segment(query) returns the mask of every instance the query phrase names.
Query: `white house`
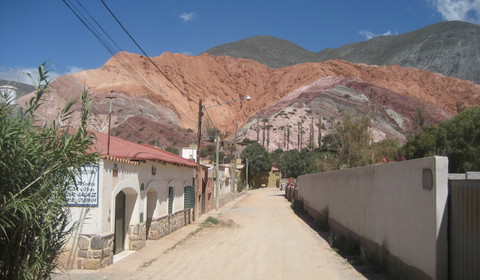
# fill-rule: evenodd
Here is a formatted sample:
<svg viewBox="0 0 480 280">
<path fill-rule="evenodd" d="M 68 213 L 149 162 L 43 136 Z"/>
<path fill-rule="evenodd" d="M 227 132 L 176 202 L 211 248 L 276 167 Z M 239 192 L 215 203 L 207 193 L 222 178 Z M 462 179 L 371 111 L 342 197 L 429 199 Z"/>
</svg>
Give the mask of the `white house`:
<svg viewBox="0 0 480 280">
<path fill-rule="evenodd" d="M 65 261 L 67 268 L 97 269 L 113 263 L 114 255 L 124 251 L 135 251 L 145 246 L 147 239 L 158 239 L 191 222 L 193 217 L 194 185 L 194 168 L 199 165 L 192 161 L 149 145 L 141 145 L 111 137 L 108 150 L 108 135 L 95 132 L 96 140 L 94 150 L 102 155 L 97 165 L 85 167 L 81 178 L 77 178 L 77 184 L 67 196 L 72 215 L 72 222 L 78 222 L 78 226 L 67 248 L 68 252 Z"/>
</svg>

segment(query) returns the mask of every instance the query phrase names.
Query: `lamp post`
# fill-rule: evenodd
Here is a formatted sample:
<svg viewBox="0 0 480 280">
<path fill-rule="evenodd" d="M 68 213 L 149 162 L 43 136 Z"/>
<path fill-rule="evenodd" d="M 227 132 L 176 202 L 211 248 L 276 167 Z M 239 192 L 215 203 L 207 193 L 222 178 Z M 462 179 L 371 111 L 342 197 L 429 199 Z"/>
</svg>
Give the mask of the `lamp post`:
<svg viewBox="0 0 480 280">
<path fill-rule="evenodd" d="M 247 159 L 246 157 L 246 194 L 248 194 L 249 185 L 248 178 L 249 161 L 248 157 Z M 263 157 L 263 155 L 259 155 L 259 156 L 253 158 L 252 161 L 261 157 Z"/>
<path fill-rule="evenodd" d="M 244 96 L 240 96 L 236 98 L 233 98 L 224 102 L 207 107 L 203 105 L 202 99 L 199 100 L 198 124 L 197 139 L 197 163 L 199 163 L 197 178 L 197 182 L 198 186 L 195 189 L 195 198 L 197 199 L 198 193 L 197 195 L 198 188 L 201 184 L 201 177 L 200 152 L 201 134 L 202 122 L 202 118 L 206 109 L 208 109 L 226 104 L 232 102 L 244 99 L 251 100 L 251 97 L 248 95 Z M 217 139 L 216 152 L 217 156 L 216 157 L 216 175 L 217 177 L 215 183 L 216 201 L 215 205 L 218 209 L 219 199 L 218 168 L 218 141 Z M 197 214 L 197 203 L 195 203 L 195 211 Z"/>
</svg>

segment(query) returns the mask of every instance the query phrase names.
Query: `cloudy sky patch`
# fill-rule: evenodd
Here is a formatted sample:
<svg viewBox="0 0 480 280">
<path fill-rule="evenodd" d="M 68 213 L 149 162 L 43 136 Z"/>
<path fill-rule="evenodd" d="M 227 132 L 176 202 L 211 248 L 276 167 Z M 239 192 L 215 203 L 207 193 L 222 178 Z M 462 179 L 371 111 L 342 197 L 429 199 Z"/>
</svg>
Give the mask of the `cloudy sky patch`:
<svg viewBox="0 0 480 280">
<path fill-rule="evenodd" d="M 443 19 L 450 21 L 453 20 L 457 20 L 480 24 L 480 0 L 429 0 L 437 11 L 442 15 Z"/>
<path fill-rule="evenodd" d="M 183 13 L 178 17 L 181 19 L 186 23 L 187 22 L 191 22 L 195 20 L 196 18 L 196 14 L 193 12 L 189 13 L 185 12 Z"/>
<path fill-rule="evenodd" d="M 0 66 L 0 79 L 14 81 L 32 85 L 36 82 L 38 82 L 38 68 L 30 68 L 12 69 L 8 69 Z M 84 71 L 85 69 L 79 67 L 73 66 L 67 66 L 67 71 L 64 73 L 59 73 L 53 70 L 49 70 L 47 66 L 49 80 L 50 82 L 57 78 L 58 76 L 76 73 L 77 72 Z M 30 79 L 29 74 L 31 77 Z"/>
<path fill-rule="evenodd" d="M 368 40 L 372 39 L 379 36 L 387 36 L 398 35 L 398 32 L 394 32 L 390 30 L 387 31 L 382 34 L 377 34 L 367 30 L 360 30 L 359 33 L 361 36 Z"/>
</svg>

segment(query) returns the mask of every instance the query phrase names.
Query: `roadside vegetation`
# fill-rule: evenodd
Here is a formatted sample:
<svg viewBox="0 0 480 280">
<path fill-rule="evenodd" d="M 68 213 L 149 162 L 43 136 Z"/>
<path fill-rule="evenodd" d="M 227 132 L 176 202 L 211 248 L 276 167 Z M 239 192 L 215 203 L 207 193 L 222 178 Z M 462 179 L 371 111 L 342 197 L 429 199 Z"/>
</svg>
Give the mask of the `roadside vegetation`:
<svg viewBox="0 0 480 280">
<path fill-rule="evenodd" d="M 335 123 L 335 127 L 331 134 L 324 135 L 319 142 L 319 147 L 314 149 L 305 148 L 301 150 L 295 149 L 286 151 L 278 149 L 270 153 L 259 143 L 245 138 L 244 143 L 250 143 L 241 156 L 243 160 L 263 155 L 264 157 L 249 163 L 249 178 L 253 178 L 257 174 L 268 171 L 273 166 L 280 168 L 283 177 L 296 177 L 306 174 L 328 171 L 345 169 L 392 161 L 420 158 L 437 155 L 449 157 L 449 173 L 463 173 L 469 171 L 480 170 L 480 107 L 472 107 L 461 111 L 456 116 L 435 126 L 419 126 L 419 130 L 408 138 L 406 144 L 402 145 L 391 139 L 386 139 L 374 144 L 371 135 L 371 114 L 355 115 L 345 112 L 340 120 Z"/>
<path fill-rule="evenodd" d="M 87 131 L 90 100 L 86 91 L 81 97 L 80 127 L 75 130 L 70 130 L 73 103 L 69 102 L 53 122 L 47 123 L 40 119 L 36 110 L 43 105 L 42 101 L 49 88 L 48 73 L 43 65 L 38 68 L 40 77 L 36 87 L 36 91 L 25 110 L 21 110 L 13 105 L 6 94 L 0 97 L 0 169 L 0 249 L 0 279 L 50 279 L 50 274 L 57 266 L 57 260 L 74 226 L 69 223 L 69 213 L 66 207 L 66 193 L 70 187 L 74 185 L 74 177 L 83 165 L 95 163 L 97 156 L 93 153 L 85 153 L 95 140 Z"/>
</svg>

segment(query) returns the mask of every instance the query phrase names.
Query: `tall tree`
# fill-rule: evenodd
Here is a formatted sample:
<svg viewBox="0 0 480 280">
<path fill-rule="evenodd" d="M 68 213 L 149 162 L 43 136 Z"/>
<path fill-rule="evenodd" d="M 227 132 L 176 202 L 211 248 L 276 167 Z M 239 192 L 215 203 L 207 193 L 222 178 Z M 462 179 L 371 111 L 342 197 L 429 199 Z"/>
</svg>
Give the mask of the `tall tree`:
<svg viewBox="0 0 480 280">
<path fill-rule="evenodd" d="M 262 131 L 262 146 L 266 147 L 265 146 L 266 138 L 266 123 L 270 120 L 266 119 L 262 119 L 263 124 Z"/>
<path fill-rule="evenodd" d="M 322 129 L 324 128 L 321 121 L 321 117 L 319 114 L 319 120 L 317 124 L 316 125 L 318 128 L 318 137 L 317 139 L 318 143 L 318 147 L 320 148 L 322 145 Z"/>
<path fill-rule="evenodd" d="M 368 114 L 358 117 L 356 117 L 346 111 L 342 117 L 341 123 L 335 127 L 335 139 L 337 150 L 338 168 L 349 168 L 362 166 L 372 162 L 372 156 L 370 146 L 372 141 L 370 131 L 371 119 Z"/>
<path fill-rule="evenodd" d="M 271 170 L 271 159 L 269 154 L 267 150 L 263 146 L 258 143 L 253 143 L 243 150 L 241 154 L 241 159 L 246 163 L 247 157 L 249 161 L 248 173 L 249 181 L 254 180 L 255 176 L 262 172 L 267 172 Z"/>
<path fill-rule="evenodd" d="M 287 125 L 287 145 L 286 150 L 289 150 L 290 136 L 290 125 Z"/>
<path fill-rule="evenodd" d="M 318 168 L 315 161 L 316 156 L 315 153 L 307 151 L 306 149 L 301 151 L 301 152 L 295 149 L 294 150 L 290 150 L 283 153 L 280 158 L 280 162 L 279 166 L 284 177 L 292 177 L 296 178 L 301 175 L 317 172 Z"/>
<path fill-rule="evenodd" d="M 273 126 L 274 125 L 270 125 L 270 124 L 266 126 L 267 132 L 267 133 L 266 147 L 267 151 L 270 144 L 270 130 Z"/>
</svg>

